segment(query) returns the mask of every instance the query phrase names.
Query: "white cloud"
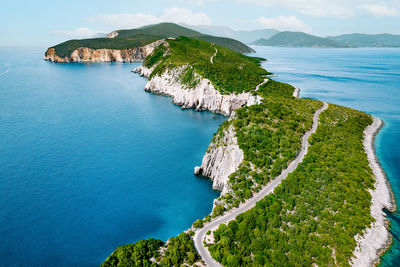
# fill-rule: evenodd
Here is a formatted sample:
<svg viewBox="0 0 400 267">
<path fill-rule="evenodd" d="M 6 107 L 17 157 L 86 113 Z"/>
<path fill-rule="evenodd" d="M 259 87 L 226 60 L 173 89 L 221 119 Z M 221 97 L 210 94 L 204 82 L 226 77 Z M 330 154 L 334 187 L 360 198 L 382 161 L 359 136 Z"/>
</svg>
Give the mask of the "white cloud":
<svg viewBox="0 0 400 267">
<path fill-rule="evenodd" d="M 255 5 L 267 8 L 266 11 L 270 8 L 285 9 L 293 10 L 305 15 L 317 17 L 324 17 L 347 18 L 354 17 L 359 15 L 386 16 L 400 16 L 400 0 L 322 0 L 248 0 L 232 0 L 242 4 Z M 210 2 L 231 2 L 233 1 L 221 0 L 198 0 L 205 3 Z"/>
<path fill-rule="evenodd" d="M 259 18 L 254 21 L 266 28 L 274 29 L 282 31 L 288 30 L 289 31 L 296 31 L 311 32 L 311 27 L 307 25 L 302 21 L 295 16 L 280 16 L 272 18 L 259 17 Z"/>
<path fill-rule="evenodd" d="M 64 36 L 62 37 L 69 38 L 79 38 L 77 39 L 85 38 L 89 38 L 93 36 L 97 33 L 102 32 L 100 31 L 94 31 L 90 29 L 85 27 L 81 27 L 74 30 L 58 30 L 51 32 L 55 35 Z"/>
<path fill-rule="evenodd" d="M 389 17 L 398 16 L 399 14 L 398 10 L 395 8 L 390 8 L 384 5 L 363 5 L 358 7 L 360 10 L 364 11 L 368 14 L 379 17 Z"/>
<path fill-rule="evenodd" d="M 151 24 L 154 24 L 162 22 L 166 22 L 183 23 L 195 25 L 211 25 L 211 19 L 204 13 L 196 13 L 188 9 L 174 7 L 172 8 L 165 9 L 161 16 L 156 16 L 149 14 L 137 13 L 103 14 L 99 14 L 88 18 L 88 21 L 94 23 L 103 23 L 116 29 L 131 28 L 135 28 Z"/>
<path fill-rule="evenodd" d="M 254 4 L 269 8 L 285 8 L 294 10 L 298 11 L 303 14 L 318 17 L 324 17 L 328 16 L 333 17 L 350 17 L 354 15 L 354 11 L 351 7 L 351 2 L 347 0 L 334 0 L 336 1 L 328 0 L 278 0 L 280 1 L 272 0 L 238 0 L 238 1 L 249 4 Z"/>
</svg>

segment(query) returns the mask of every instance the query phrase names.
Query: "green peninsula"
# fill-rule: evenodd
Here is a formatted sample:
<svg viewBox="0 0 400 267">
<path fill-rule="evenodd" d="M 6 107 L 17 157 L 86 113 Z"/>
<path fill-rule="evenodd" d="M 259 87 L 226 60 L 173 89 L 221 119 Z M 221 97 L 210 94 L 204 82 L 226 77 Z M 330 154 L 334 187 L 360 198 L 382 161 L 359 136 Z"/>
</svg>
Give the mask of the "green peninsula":
<svg viewBox="0 0 400 267">
<path fill-rule="evenodd" d="M 145 89 L 153 93 L 171 96 L 174 103 L 183 107 L 222 113 L 231 116 L 220 127 L 214 136 L 200 166 L 195 169 L 196 174 L 213 179 L 213 188 L 221 190 L 221 196 L 215 200 L 212 213 L 204 218 L 199 218 L 190 229 L 166 242 L 150 239 L 119 247 L 105 260 L 102 266 L 166 266 L 199 265 L 250 266 L 328 266 L 333 265 L 348 266 L 361 259 L 372 264 L 379 260 L 379 251 L 375 249 L 372 253 L 365 249 L 371 242 L 370 232 L 381 232 L 381 239 L 373 241 L 384 249 L 390 238 L 383 224 L 374 224 L 386 220 L 383 215 L 373 216 L 379 209 L 393 207 L 388 191 L 381 192 L 377 189 L 386 186 L 384 176 L 375 175 L 380 169 L 372 164 L 371 157 L 374 134 L 379 130 L 380 120 L 362 112 L 310 99 L 299 99 L 293 86 L 266 78 L 270 73 L 262 68 L 260 63 L 263 59 L 247 56 L 207 41 L 185 37 L 165 40 L 146 58 L 142 66 L 133 71 L 149 78 Z M 386 200 L 377 206 L 377 195 Z M 276 182 L 285 171 L 287 176 Z M 220 227 L 214 231 L 213 224 Z M 204 240 L 201 232 L 206 232 Z"/>
</svg>

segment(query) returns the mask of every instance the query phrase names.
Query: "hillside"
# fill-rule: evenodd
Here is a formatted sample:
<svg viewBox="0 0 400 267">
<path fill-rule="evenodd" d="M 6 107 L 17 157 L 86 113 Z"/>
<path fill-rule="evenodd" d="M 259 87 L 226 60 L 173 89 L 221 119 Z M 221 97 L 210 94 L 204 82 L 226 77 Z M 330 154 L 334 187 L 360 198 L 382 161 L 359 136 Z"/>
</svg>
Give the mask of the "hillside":
<svg viewBox="0 0 400 267">
<path fill-rule="evenodd" d="M 209 42 L 192 38 L 182 36 L 174 40 L 168 40 L 168 48 L 161 46 L 155 49 L 153 53 L 147 57 L 143 64 L 146 67 L 150 68 L 155 67 L 150 77 L 157 75 L 161 75 L 168 69 L 184 67 L 182 83 L 189 87 L 193 87 L 198 83 L 197 74 L 204 78 L 208 78 L 218 91 L 223 94 L 247 92 L 254 90 L 255 87 L 264 80 L 264 76 L 270 73 L 260 67 L 260 62 L 265 59 L 255 57 L 251 57 L 232 51 L 221 46 L 215 45 Z M 217 53 L 211 64 L 210 59 L 214 53 Z M 167 56 L 163 56 L 168 49 Z M 240 70 L 241 75 L 237 75 Z"/>
<path fill-rule="evenodd" d="M 331 36 L 327 38 L 347 46 L 354 47 L 400 47 L 400 35 L 384 34 L 365 34 L 355 33 L 353 34 L 347 34 L 336 36 Z"/>
<path fill-rule="evenodd" d="M 244 44 L 236 40 L 208 35 L 206 35 L 172 23 L 159 23 L 161 24 L 150 25 L 136 29 L 115 31 L 107 35 L 108 38 L 98 38 L 75 40 L 70 40 L 50 48 L 54 48 L 57 55 L 62 58 L 67 57 L 77 49 L 81 47 L 85 47 L 93 49 L 115 49 L 119 50 L 124 49 L 134 48 L 146 45 L 158 40 L 170 37 L 174 37 L 185 36 L 199 39 L 213 42 L 219 45 L 241 53 L 247 53 L 254 52 L 253 50 Z"/>
<path fill-rule="evenodd" d="M 255 45 L 270 46 L 296 47 L 344 47 L 343 45 L 338 43 L 333 40 L 312 35 L 301 32 L 294 32 L 286 31 L 284 32 L 280 32 L 268 39 L 260 39 L 254 42 Z"/>
</svg>

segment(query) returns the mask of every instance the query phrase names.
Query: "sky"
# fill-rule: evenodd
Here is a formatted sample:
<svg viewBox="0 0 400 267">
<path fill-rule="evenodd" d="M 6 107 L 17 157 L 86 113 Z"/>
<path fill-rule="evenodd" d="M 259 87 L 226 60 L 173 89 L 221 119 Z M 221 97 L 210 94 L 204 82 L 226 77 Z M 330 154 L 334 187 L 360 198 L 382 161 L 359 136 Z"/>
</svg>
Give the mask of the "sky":
<svg viewBox="0 0 400 267">
<path fill-rule="evenodd" d="M 54 45 L 67 39 L 90 37 L 99 32 L 107 33 L 117 29 L 133 28 L 166 21 L 196 25 L 212 25 L 227 26 L 236 30 L 247 30 L 269 28 L 280 30 L 301 31 L 321 36 L 328 36 L 349 33 L 385 33 L 400 34 L 400 0 L 229 0 L 148 0 L 144 1 L 130 0 L 73 0 L 65 1 L 43 0 L 30 1 L 26 0 L 2 0 L 0 14 L 0 45 L 47 46 Z"/>
</svg>

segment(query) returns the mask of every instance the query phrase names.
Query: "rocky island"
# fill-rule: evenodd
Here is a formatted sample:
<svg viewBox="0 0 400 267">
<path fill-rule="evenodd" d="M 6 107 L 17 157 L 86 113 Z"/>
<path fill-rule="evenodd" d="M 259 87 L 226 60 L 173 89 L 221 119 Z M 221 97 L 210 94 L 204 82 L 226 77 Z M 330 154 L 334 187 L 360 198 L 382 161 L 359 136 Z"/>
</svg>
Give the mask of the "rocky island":
<svg viewBox="0 0 400 267">
<path fill-rule="evenodd" d="M 230 116 L 220 127 L 211 142 L 200 165 L 194 169 L 195 173 L 213 179 L 213 189 L 222 191 L 220 197 L 215 200 L 211 214 L 194 222 L 191 228 L 166 242 L 154 239 L 141 240 L 134 244 L 120 246 L 105 260 L 102 266 L 172 266 L 189 265 L 232 266 L 263 265 L 273 266 L 290 265 L 323 266 L 330 265 L 351 266 L 370 266 L 378 263 L 380 254 L 390 245 L 391 235 L 386 229 L 387 220 L 383 208 L 393 210 L 394 204 L 387 181 L 374 153 L 374 137 L 382 125 L 380 120 L 360 111 L 315 100 L 298 98 L 298 90 L 291 85 L 272 80 L 269 73 L 259 65 L 265 59 L 246 56 L 216 42 L 179 34 L 174 36 L 165 36 L 130 51 L 130 56 L 122 57 L 125 48 L 117 52 L 105 52 L 103 59 L 122 60 L 144 59 L 143 65 L 132 71 L 148 78 L 145 90 L 158 94 L 171 96 L 174 103 L 185 108 L 210 111 Z M 75 48 L 64 62 L 80 61 L 84 58 L 90 61 L 101 61 L 99 57 L 84 56 Z M 48 50 L 45 58 L 52 60 L 51 53 L 65 59 L 57 50 L 57 46 Z M 123 32 L 113 32 L 110 37 L 124 36 Z M 103 53 L 92 49 L 88 54 Z M 138 50 L 142 56 L 132 57 Z"/>
</svg>

